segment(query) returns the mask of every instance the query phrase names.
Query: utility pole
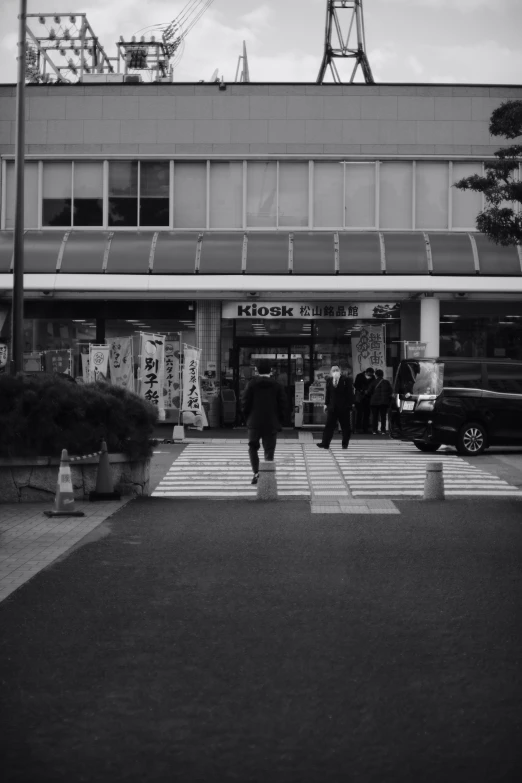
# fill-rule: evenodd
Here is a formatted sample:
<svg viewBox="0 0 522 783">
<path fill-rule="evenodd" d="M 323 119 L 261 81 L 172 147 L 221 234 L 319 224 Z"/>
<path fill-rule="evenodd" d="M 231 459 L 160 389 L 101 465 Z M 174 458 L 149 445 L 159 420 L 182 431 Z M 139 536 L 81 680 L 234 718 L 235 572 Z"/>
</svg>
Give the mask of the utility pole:
<svg viewBox="0 0 522 783">
<path fill-rule="evenodd" d="M 324 54 L 317 80 L 317 84 L 323 84 L 328 66 L 330 69 L 335 83 L 354 83 L 357 70 L 361 67 L 365 82 L 372 85 L 374 81 L 366 51 L 363 10 L 363 0 L 327 0 L 326 25 Z M 351 76 L 348 80 L 341 79 L 335 63 L 335 59 L 349 59 L 355 61 Z M 341 11 L 352 12 L 348 20 L 348 14 L 343 14 L 343 21 L 347 23 L 344 29 L 341 21 Z"/>
<path fill-rule="evenodd" d="M 23 370 L 23 347 L 24 289 L 24 174 L 25 152 L 25 78 L 26 56 L 26 32 L 27 0 L 20 0 L 19 28 L 16 109 L 15 184 L 15 206 L 13 248 L 13 284 L 12 307 L 12 348 L 11 371 L 13 375 Z"/>
</svg>

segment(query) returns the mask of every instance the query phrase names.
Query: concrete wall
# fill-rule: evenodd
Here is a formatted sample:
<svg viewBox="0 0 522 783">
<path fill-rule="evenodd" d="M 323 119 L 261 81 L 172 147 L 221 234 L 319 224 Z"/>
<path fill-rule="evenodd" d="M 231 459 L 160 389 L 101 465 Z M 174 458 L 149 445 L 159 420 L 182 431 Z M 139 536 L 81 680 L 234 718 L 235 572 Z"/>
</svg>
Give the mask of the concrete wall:
<svg viewBox="0 0 522 783">
<path fill-rule="evenodd" d="M 36 85 L 27 87 L 26 139 L 28 154 L 211 154 L 394 155 L 490 155 L 505 142 L 490 136 L 488 128 L 491 112 L 505 100 L 522 98 L 522 87 L 447 85 L 350 85 L 258 84 L 228 84 L 226 91 L 220 91 L 217 84 Z M 15 138 L 15 86 L 0 84 L 0 154 L 13 154 Z"/>
</svg>

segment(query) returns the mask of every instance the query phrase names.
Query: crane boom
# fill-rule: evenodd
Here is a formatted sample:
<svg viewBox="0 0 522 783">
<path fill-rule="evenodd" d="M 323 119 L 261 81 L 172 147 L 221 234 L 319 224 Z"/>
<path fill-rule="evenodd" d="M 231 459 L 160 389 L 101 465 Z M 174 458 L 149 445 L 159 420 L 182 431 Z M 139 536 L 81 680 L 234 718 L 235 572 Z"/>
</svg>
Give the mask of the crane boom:
<svg viewBox="0 0 522 783">
<path fill-rule="evenodd" d="M 201 17 L 212 4 L 215 0 L 190 0 L 177 17 L 165 26 L 161 25 L 155 26 L 161 31 L 167 54 L 170 59 L 173 56 L 182 42 Z"/>
</svg>

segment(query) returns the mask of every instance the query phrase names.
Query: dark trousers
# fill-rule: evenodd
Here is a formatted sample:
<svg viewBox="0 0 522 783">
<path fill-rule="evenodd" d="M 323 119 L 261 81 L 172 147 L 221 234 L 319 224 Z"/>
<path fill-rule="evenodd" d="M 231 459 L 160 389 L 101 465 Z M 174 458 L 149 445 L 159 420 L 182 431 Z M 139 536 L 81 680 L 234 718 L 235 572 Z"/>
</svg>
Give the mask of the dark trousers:
<svg viewBox="0 0 522 783">
<path fill-rule="evenodd" d="M 337 422 L 340 424 L 342 432 L 342 446 L 348 446 L 351 435 L 350 414 L 350 409 L 334 409 L 327 411 L 327 418 L 322 437 L 322 444 L 327 447 L 329 446 L 333 436 Z"/>
<path fill-rule="evenodd" d="M 378 428 L 378 423 L 380 419 L 380 424 L 381 432 L 386 432 L 386 421 L 388 406 L 386 405 L 379 405 L 377 406 L 371 406 L 372 424 L 372 430 L 375 432 Z"/>
<path fill-rule="evenodd" d="M 356 403 L 356 424 L 355 429 L 360 432 L 364 432 L 368 431 L 370 422 L 370 407 L 369 400 L 367 399 L 361 402 Z"/>
<path fill-rule="evenodd" d="M 254 473 L 258 473 L 259 469 L 259 457 L 258 453 L 260 446 L 260 441 L 262 441 L 265 459 L 267 461 L 273 461 L 277 438 L 277 432 L 267 432 L 256 429 L 248 429 L 248 436 L 249 458 Z"/>
</svg>

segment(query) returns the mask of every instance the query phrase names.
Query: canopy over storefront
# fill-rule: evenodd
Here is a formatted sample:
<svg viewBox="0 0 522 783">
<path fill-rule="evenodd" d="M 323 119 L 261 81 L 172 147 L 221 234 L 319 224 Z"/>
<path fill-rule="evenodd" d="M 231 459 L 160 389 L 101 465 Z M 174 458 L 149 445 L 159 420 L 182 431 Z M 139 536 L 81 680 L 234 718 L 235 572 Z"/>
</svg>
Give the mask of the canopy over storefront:
<svg viewBox="0 0 522 783">
<path fill-rule="evenodd" d="M 193 232 L 25 231 L 24 270 L 27 274 L 92 275 L 234 275 L 363 276 L 471 276 L 522 277 L 522 252 L 519 246 L 504 247 L 496 245 L 485 236 L 477 233 L 433 232 L 275 232 Z M 0 274 L 12 271 L 13 232 L 4 231 L 0 233 Z"/>
</svg>

